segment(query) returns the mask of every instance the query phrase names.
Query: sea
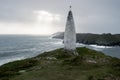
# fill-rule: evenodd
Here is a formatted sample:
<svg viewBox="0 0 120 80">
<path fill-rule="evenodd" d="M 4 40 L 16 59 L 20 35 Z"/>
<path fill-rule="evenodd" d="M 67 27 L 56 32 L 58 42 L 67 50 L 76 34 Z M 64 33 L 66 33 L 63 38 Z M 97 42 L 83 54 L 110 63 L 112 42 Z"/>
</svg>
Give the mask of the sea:
<svg viewBox="0 0 120 80">
<path fill-rule="evenodd" d="M 46 52 L 57 49 L 62 48 L 63 48 L 64 44 L 63 46 L 63 40 L 59 39 L 52 38 L 52 36 L 46 36 L 30 35 L 0 35 L 0 66 L 6 63 L 11 62 L 16 60 L 20 60 L 28 58 L 34 57 L 44 52 Z M 110 46 L 105 46 L 89 45 L 81 44 L 77 43 L 77 47 L 85 47 L 98 51 L 102 52 L 107 55 L 114 57 L 120 58 L 120 47 L 118 46 L 114 46 L 114 47 L 112 46 L 108 47 Z"/>
</svg>

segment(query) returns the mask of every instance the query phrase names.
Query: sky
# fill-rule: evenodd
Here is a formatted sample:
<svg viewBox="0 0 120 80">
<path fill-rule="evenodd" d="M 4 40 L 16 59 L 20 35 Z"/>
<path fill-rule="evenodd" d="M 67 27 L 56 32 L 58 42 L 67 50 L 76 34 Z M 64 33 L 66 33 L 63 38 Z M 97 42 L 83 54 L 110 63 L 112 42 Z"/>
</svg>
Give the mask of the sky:
<svg viewBox="0 0 120 80">
<path fill-rule="evenodd" d="M 116 34 L 120 33 L 120 0 L 0 0 L 0 34 L 27 34 L 44 35 L 48 35 L 52 34 L 56 32 L 64 32 L 66 23 L 66 18 L 69 10 L 69 6 L 72 5 L 72 10 L 74 18 L 76 30 L 77 33 L 111 33 Z"/>
</svg>

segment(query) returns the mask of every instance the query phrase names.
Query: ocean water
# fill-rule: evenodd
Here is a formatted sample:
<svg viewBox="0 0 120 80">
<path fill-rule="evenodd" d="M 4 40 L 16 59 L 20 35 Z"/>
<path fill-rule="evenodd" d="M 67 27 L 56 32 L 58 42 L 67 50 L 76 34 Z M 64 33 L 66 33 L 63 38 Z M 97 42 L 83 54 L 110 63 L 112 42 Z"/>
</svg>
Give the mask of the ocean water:
<svg viewBox="0 0 120 80">
<path fill-rule="evenodd" d="M 64 42 L 60 39 L 54 39 L 49 36 L 40 36 L 24 35 L 0 35 L 0 65 L 2 65 L 9 62 L 17 60 L 19 60 L 32 57 L 36 56 L 44 52 L 49 51 L 60 48 L 63 48 L 63 44 L 61 43 Z M 94 50 L 105 52 L 104 53 L 111 56 L 120 58 L 120 47 L 105 47 L 103 46 L 91 45 L 77 44 L 78 47 L 87 47 L 91 49 L 95 49 Z"/>
</svg>

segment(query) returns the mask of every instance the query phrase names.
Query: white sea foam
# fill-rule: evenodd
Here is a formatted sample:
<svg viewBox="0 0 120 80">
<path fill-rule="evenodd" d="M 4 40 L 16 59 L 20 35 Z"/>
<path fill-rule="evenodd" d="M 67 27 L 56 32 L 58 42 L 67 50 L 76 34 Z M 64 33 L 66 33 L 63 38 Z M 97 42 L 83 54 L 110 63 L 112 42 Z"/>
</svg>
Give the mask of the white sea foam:
<svg viewBox="0 0 120 80">
<path fill-rule="evenodd" d="M 63 45 L 62 41 L 60 42 L 55 42 L 57 43 L 53 42 L 54 44 Z"/>
<path fill-rule="evenodd" d="M 108 49 L 113 48 L 115 47 L 108 46 L 104 46 L 92 45 L 88 45 L 80 43 L 77 43 L 76 46 L 79 47 L 85 47 L 99 51 L 103 51 L 103 49 Z"/>
<path fill-rule="evenodd" d="M 76 46 L 79 47 L 86 47 L 86 45 L 81 43 L 76 43 Z"/>
<path fill-rule="evenodd" d="M 2 65 L 13 61 L 25 59 L 25 57 L 15 57 L 17 58 L 12 58 L 0 60 L 0 67 Z"/>
<path fill-rule="evenodd" d="M 89 45 L 89 46 L 97 48 L 114 48 L 110 46 L 103 46 L 93 45 Z"/>
</svg>

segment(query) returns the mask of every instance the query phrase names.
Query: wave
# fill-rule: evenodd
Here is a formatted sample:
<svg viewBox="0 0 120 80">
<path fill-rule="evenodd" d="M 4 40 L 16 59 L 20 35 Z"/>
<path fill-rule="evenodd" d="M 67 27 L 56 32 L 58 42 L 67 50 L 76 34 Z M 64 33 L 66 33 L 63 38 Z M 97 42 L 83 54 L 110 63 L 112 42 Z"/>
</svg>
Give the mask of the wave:
<svg viewBox="0 0 120 80">
<path fill-rule="evenodd" d="M 4 64 L 18 60 L 21 60 L 26 58 L 24 57 L 15 57 L 13 58 L 12 58 L 0 60 L 0 66 Z"/>
<path fill-rule="evenodd" d="M 89 45 L 89 46 L 97 48 L 114 48 L 110 46 L 103 46 L 93 45 Z"/>
</svg>

